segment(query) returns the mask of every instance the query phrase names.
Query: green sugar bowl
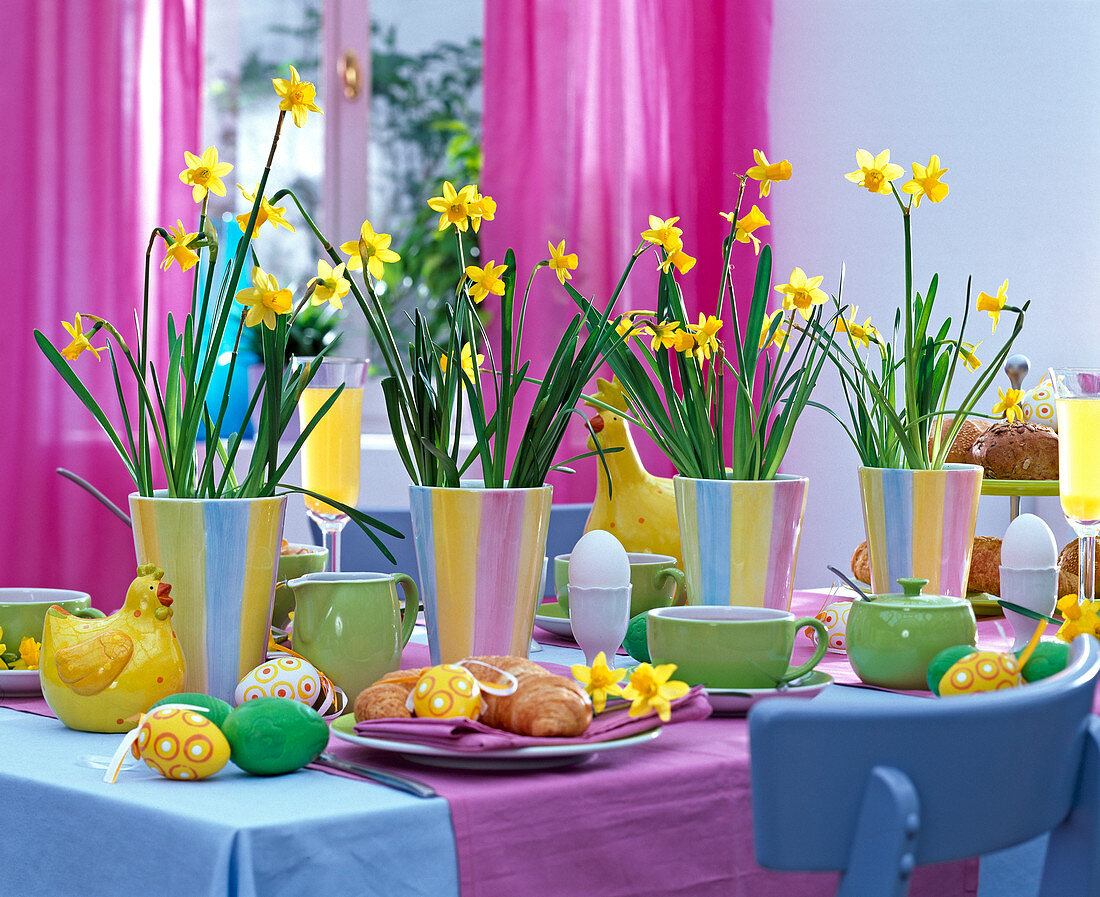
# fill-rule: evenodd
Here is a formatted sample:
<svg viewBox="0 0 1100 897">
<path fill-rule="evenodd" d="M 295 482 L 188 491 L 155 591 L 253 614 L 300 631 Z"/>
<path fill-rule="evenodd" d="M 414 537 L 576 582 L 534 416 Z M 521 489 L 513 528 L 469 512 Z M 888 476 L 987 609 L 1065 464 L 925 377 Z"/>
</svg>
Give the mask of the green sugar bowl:
<svg viewBox="0 0 1100 897">
<path fill-rule="evenodd" d="M 904 593 L 873 596 L 868 600 L 853 600 L 847 627 L 847 653 L 852 668 L 865 684 L 897 689 L 914 690 L 927 689 L 926 674 L 930 662 L 942 649 L 957 645 L 974 645 L 976 640 L 976 623 L 971 603 L 964 598 L 922 595 L 921 590 L 928 580 L 901 578 L 898 582 Z"/>
</svg>

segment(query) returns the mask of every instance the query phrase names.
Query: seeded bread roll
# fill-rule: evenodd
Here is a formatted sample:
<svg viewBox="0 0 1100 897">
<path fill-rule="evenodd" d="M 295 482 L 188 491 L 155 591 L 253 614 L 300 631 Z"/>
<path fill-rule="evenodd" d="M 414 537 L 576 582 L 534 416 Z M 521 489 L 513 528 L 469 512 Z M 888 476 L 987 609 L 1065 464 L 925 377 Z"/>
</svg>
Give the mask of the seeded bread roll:
<svg viewBox="0 0 1100 897">
<path fill-rule="evenodd" d="M 1054 430 L 1046 426 L 1029 422 L 1000 420 L 995 423 L 972 444 L 971 451 L 971 462 L 982 465 L 986 476 L 992 479 L 1047 480 L 1058 478 L 1058 436 Z"/>
<path fill-rule="evenodd" d="M 976 440 L 989 429 L 991 422 L 980 418 L 969 418 L 964 421 L 954 439 L 945 460 L 949 463 L 976 463 L 971 456 L 971 448 Z M 947 434 L 953 425 L 953 418 L 942 418 L 942 428 Z M 934 451 L 934 440 L 935 432 L 929 434 L 928 445 L 928 450 L 930 454 Z"/>
<path fill-rule="evenodd" d="M 1058 585 L 1058 593 L 1059 597 L 1069 594 L 1077 594 L 1079 587 L 1079 563 L 1078 540 L 1073 540 L 1061 549 L 1058 559 L 1059 574 Z M 1094 570 L 1094 595 L 1100 596 L 1100 572 L 1100 564 Z"/>
<path fill-rule="evenodd" d="M 866 540 L 858 545 L 853 554 L 851 561 L 851 568 L 853 575 L 857 581 L 868 584 L 871 582 L 870 559 L 868 544 Z"/>
</svg>

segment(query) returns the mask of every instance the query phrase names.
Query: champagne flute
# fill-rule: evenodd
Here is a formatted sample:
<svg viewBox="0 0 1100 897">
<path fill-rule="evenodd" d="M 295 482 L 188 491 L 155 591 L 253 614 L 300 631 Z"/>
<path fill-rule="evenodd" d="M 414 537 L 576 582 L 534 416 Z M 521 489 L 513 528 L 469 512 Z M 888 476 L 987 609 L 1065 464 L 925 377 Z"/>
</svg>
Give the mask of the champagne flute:
<svg viewBox="0 0 1100 897">
<path fill-rule="evenodd" d="M 360 442 L 363 390 L 368 363 L 366 359 L 327 356 L 322 358 L 309 385 L 303 392 L 298 402 L 299 418 L 303 429 L 340 385 L 343 390 L 306 439 L 302 449 L 302 484 L 304 488 L 351 506 L 357 505 L 359 493 L 361 447 Z M 305 503 L 309 517 L 318 524 L 329 552 L 329 572 L 340 572 L 340 535 L 349 518 L 337 508 L 306 494 Z M 294 357 L 293 364 L 317 363 L 317 359 Z"/>
<path fill-rule="evenodd" d="M 1094 600 L 1095 539 L 1100 529 L 1100 369 L 1072 368 L 1051 368 L 1050 373 L 1056 406 L 1059 437 L 1059 493 L 1064 515 L 1078 537 L 1079 569 L 1078 603 Z"/>
</svg>

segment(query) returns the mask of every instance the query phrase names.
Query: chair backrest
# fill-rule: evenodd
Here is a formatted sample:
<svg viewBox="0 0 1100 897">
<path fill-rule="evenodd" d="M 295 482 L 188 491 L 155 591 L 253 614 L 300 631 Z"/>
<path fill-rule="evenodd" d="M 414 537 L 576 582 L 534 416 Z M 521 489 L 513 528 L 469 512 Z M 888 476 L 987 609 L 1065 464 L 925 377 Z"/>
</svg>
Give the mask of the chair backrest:
<svg viewBox="0 0 1100 897">
<path fill-rule="evenodd" d="M 377 546 L 357 526 L 347 525 L 342 534 L 341 559 L 343 569 L 384 573 L 404 572 L 420 583 L 412 534 L 410 509 L 406 508 L 379 509 L 362 507 L 363 512 L 395 528 L 404 534 L 404 539 L 397 539 L 383 534 L 379 537 L 395 556 L 396 564 L 388 561 Z M 554 595 L 554 586 L 552 560 L 556 554 L 568 554 L 582 534 L 591 508 L 591 504 L 558 504 L 551 507 L 546 550 L 549 562 L 543 595 Z M 315 540 L 320 541 L 320 532 L 310 520 Z"/>
<path fill-rule="evenodd" d="M 767 700 L 754 707 L 749 718 L 756 858 L 762 866 L 784 870 L 845 870 L 840 893 L 860 893 L 844 883 L 881 864 L 888 880 L 908 865 L 941 862 L 988 853 L 1052 831 L 1046 874 L 1054 882 L 1062 875 L 1082 875 L 1089 888 L 1063 893 L 1100 894 L 1099 788 L 1081 788 L 1083 778 L 1100 776 L 1100 723 L 1090 714 L 1100 665 L 1100 643 L 1085 635 L 1073 641 L 1068 667 L 1056 676 L 1017 689 L 957 698 L 835 701 Z M 1066 860 L 1063 871 L 1051 866 L 1060 825 L 1066 837 L 1084 838 L 1092 854 Z M 871 833 L 885 831 L 893 825 L 898 829 L 897 849 L 859 843 Z M 906 893 L 889 889 L 874 893 Z"/>
</svg>

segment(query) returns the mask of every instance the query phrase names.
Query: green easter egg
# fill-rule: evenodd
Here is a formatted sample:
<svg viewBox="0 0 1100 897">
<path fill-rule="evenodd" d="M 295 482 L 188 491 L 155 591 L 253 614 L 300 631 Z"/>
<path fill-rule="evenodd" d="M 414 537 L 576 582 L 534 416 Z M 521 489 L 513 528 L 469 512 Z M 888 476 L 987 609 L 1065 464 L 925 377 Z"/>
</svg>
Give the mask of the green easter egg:
<svg viewBox="0 0 1100 897">
<path fill-rule="evenodd" d="M 199 693 L 179 693 L 162 698 L 153 704 L 150 709 L 166 704 L 187 704 L 203 708 L 200 712 L 220 728 L 232 709 L 228 703 L 218 698 Z"/>
<path fill-rule="evenodd" d="M 959 660 L 977 651 L 974 646 L 966 645 L 957 645 L 942 650 L 935 656 L 929 665 L 927 673 L 928 688 L 935 694 L 939 695 L 939 683 L 945 673 Z"/>
<path fill-rule="evenodd" d="M 626 634 L 623 640 L 623 647 L 632 658 L 641 662 L 650 662 L 651 658 L 648 650 L 646 611 L 635 616 L 629 621 Z"/>
<path fill-rule="evenodd" d="M 261 697 L 249 701 L 231 711 L 222 727 L 231 749 L 231 759 L 238 767 L 254 775 L 279 775 L 295 771 L 311 762 L 324 750 L 329 738 L 329 728 L 321 716 L 313 709 L 295 700 L 277 697 Z"/>
<path fill-rule="evenodd" d="M 1061 641 L 1040 641 L 1035 650 L 1021 671 L 1025 682 L 1033 682 L 1048 677 L 1065 669 L 1068 662 L 1069 644 Z M 1017 656 L 1023 653 L 1022 649 Z"/>
</svg>

